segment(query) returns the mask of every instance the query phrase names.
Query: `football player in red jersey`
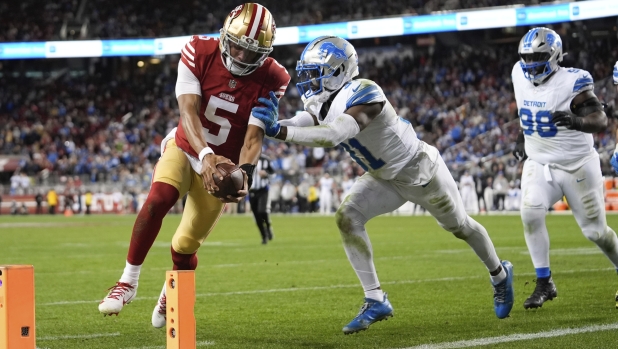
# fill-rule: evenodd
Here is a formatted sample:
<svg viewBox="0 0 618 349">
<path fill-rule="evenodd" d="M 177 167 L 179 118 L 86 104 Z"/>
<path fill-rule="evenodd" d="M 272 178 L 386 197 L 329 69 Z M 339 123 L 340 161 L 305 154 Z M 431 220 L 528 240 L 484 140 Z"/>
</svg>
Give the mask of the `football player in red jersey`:
<svg viewBox="0 0 618 349">
<path fill-rule="evenodd" d="M 188 193 L 185 209 L 180 223 L 172 240 L 171 251 L 174 270 L 195 270 L 197 265 L 197 250 L 218 221 L 226 202 L 238 202 L 247 195 L 254 167 L 260 156 L 264 134 L 264 124 L 251 115 L 252 108 L 258 105 L 258 97 L 269 97 L 269 91 L 275 91 L 278 99 L 283 95 L 290 80 L 287 70 L 269 55 L 273 48 L 276 26 L 271 14 L 264 6 L 256 3 L 246 3 L 236 7 L 226 18 L 219 38 L 195 36 L 183 47 L 179 64 L 176 91 L 180 112 L 180 124 L 162 141 L 162 155 L 155 168 L 151 190 L 135 221 L 124 272 L 119 280 L 99 305 L 99 311 L 107 315 L 119 313 L 136 295 L 140 268 L 160 229 L 164 217 L 177 200 Z M 216 164 L 224 162 L 237 163 L 246 173 L 248 179 L 244 190 L 238 191 L 238 196 L 219 199 L 210 194 L 218 189 L 213 180 Z M 152 322 L 155 327 L 165 327 L 165 286 L 153 313 Z"/>
</svg>

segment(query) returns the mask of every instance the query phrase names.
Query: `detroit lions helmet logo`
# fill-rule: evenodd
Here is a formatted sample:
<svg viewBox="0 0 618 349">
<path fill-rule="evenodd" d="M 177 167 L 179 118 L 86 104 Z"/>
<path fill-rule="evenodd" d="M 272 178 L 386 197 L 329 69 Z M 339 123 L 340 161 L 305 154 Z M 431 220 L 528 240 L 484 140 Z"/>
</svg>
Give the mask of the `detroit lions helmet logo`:
<svg viewBox="0 0 618 349">
<path fill-rule="evenodd" d="M 319 49 L 319 53 L 321 57 L 324 61 L 328 56 L 332 54 L 336 59 L 340 59 L 347 60 L 347 55 L 346 57 L 345 51 L 346 45 L 342 48 L 337 47 L 334 43 L 330 42 L 326 42 L 321 45 Z"/>
</svg>

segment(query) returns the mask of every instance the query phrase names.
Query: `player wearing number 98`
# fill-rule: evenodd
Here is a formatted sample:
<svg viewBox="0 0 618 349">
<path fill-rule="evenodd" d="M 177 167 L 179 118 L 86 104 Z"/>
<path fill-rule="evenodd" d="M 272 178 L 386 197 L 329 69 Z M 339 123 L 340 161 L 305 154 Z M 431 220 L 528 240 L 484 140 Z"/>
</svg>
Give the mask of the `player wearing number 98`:
<svg viewBox="0 0 618 349">
<path fill-rule="evenodd" d="M 593 92 L 593 79 L 586 70 L 559 67 L 563 57 L 561 37 L 554 31 L 546 28 L 534 28 L 524 35 L 519 44 L 520 61 L 513 67 L 512 78 L 522 131 L 518 147 L 514 153 L 520 159 L 528 158 L 524 164 L 521 181 L 523 196 L 521 215 L 525 238 L 537 276 L 536 287 L 533 293 L 523 304 L 525 309 L 541 307 L 544 302 L 557 296 L 556 288 L 551 276 L 549 257 L 549 239 L 545 221 L 546 212 L 557 201 L 565 196 L 576 220 L 585 236 L 598 245 L 618 270 L 618 240 L 615 233 L 606 223 L 602 176 L 597 152 L 593 147 L 592 133 L 603 131 L 608 122 L 602 106 Z M 525 139 L 525 152 L 522 153 L 522 143 Z"/>
<path fill-rule="evenodd" d="M 267 135 L 283 141 L 318 147 L 333 147 L 340 144 L 367 172 L 357 180 L 336 212 L 336 220 L 347 256 L 361 283 L 365 294 L 365 302 L 360 312 L 342 331 L 347 334 L 367 329 L 371 324 L 393 315 L 393 308 L 381 288 L 374 264 L 371 243 L 365 228 L 366 222 L 376 216 L 395 210 L 408 201 L 421 205 L 433 215 L 441 226 L 469 244 L 488 269 L 494 289 L 494 306 L 496 315 L 500 318 L 507 317 L 513 305 L 512 266 L 508 261 L 501 262 L 484 227 L 467 215 L 456 184 L 437 149 L 419 140 L 411 124 L 398 116 L 382 90 L 375 82 L 365 79 L 352 79 L 358 75 L 358 58 L 354 47 L 344 39 L 332 36 L 322 36 L 307 44 L 296 67 L 299 79 L 297 86 L 306 110 L 291 119 L 278 122 L 276 97 L 271 96 L 271 101 L 260 99 L 267 106 L 254 108 L 253 114 L 265 123 Z"/>
<path fill-rule="evenodd" d="M 173 270 L 194 270 L 197 265 L 196 252 L 216 224 L 226 202 L 238 202 L 247 195 L 253 168 L 260 156 L 264 134 L 264 123 L 251 116 L 251 109 L 259 104 L 258 99 L 273 91 L 276 99 L 283 96 L 290 79 L 286 69 L 267 55 L 272 51 L 276 28 L 272 14 L 263 6 L 256 3 L 246 3 L 233 9 L 223 23 L 220 38 L 193 36 L 181 51 L 176 89 L 180 113 L 179 125 L 162 141 L 162 155 L 154 172 L 152 186 L 147 199 L 135 222 L 124 273 L 98 307 L 103 314 L 117 313 L 135 297 L 140 269 L 160 229 L 163 218 L 178 199 L 188 193 L 184 212 L 171 244 Z M 210 194 L 218 189 L 213 180 L 216 165 L 225 162 L 239 164 L 249 177 L 243 189 L 235 196 L 219 199 Z M 165 294 L 164 289 L 153 312 L 152 323 L 155 327 L 165 327 Z"/>
</svg>

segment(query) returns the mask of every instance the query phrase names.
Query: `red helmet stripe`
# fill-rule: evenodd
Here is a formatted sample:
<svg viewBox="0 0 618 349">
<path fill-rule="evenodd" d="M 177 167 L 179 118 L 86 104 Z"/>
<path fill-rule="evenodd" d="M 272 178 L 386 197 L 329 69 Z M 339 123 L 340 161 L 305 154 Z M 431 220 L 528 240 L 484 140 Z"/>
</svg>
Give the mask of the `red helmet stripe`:
<svg viewBox="0 0 618 349">
<path fill-rule="evenodd" d="M 253 7 L 252 16 L 247 31 L 246 36 L 253 39 L 257 39 L 259 35 L 260 29 L 265 13 L 263 6 L 255 3 L 254 2 Z M 256 21 L 256 18 L 260 18 L 259 22 Z"/>
<path fill-rule="evenodd" d="M 258 40 L 262 25 L 266 15 L 266 12 L 263 6 L 259 5 L 261 12 L 260 20 L 256 24 L 257 29 L 254 37 L 253 38 L 253 39 Z"/>
</svg>

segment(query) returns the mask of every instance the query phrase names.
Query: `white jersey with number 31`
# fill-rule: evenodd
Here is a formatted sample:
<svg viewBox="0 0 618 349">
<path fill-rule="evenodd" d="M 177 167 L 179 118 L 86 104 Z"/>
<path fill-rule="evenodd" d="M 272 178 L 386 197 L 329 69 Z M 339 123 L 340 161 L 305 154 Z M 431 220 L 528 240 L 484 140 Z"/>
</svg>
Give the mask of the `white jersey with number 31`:
<svg viewBox="0 0 618 349">
<path fill-rule="evenodd" d="M 385 103 L 381 112 L 369 125 L 354 137 L 344 141 L 340 144 L 360 166 L 377 177 L 387 180 L 393 179 L 416 154 L 420 143 L 410 122 L 399 117 L 387 99 L 382 90 L 375 82 L 367 79 L 357 79 L 346 84 L 336 95 L 325 118 L 321 123 L 332 123 L 334 119 L 353 106 L 367 104 L 383 102 Z"/>
<path fill-rule="evenodd" d="M 551 164 L 567 170 L 573 170 L 578 168 L 593 157 L 599 156 L 593 147 L 593 138 L 591 134 L 568 129 L 563 126 L 557 127 L 551 121 L 551 114 L 557 111 L 572 113 L 570 107 L 573 98 L 579 94 L 594 88 L 593 79 L 587 71 L 579 69 L 559 67 L 555 73 L 543 84 L 536 86 L 524 76 L 519 61 L 512 69 L 512 78 L 520 123 L 525 135 L 525 150 L 529 158 L 541 164 Z"/>
</svg>

